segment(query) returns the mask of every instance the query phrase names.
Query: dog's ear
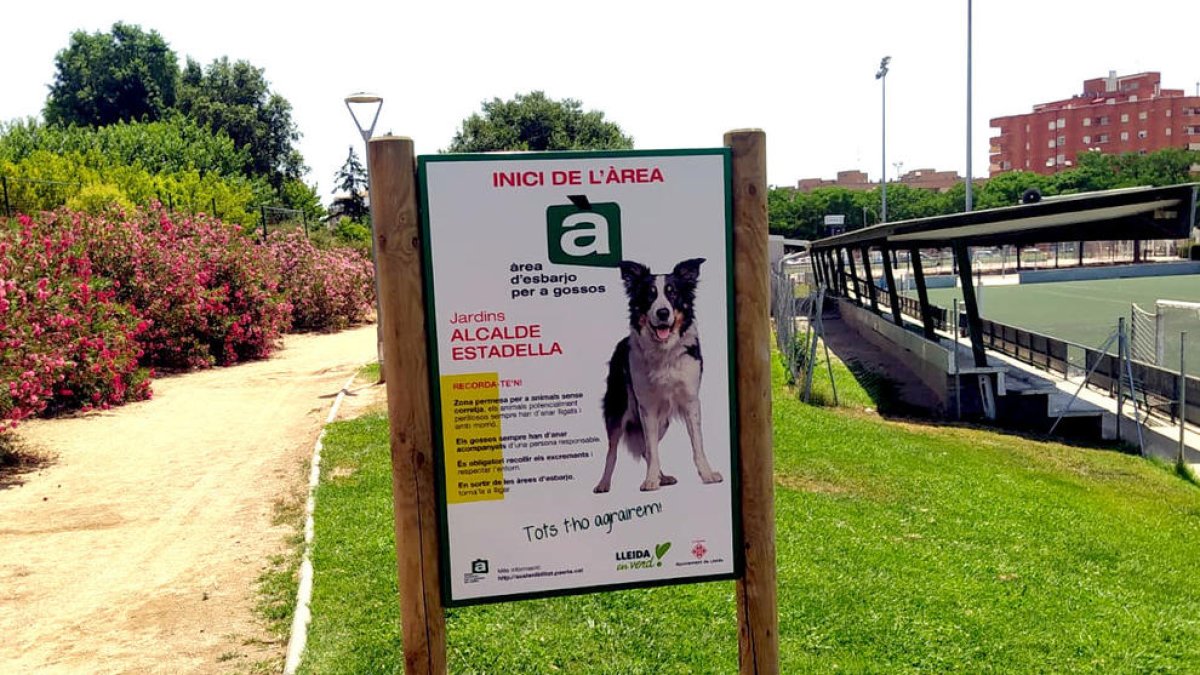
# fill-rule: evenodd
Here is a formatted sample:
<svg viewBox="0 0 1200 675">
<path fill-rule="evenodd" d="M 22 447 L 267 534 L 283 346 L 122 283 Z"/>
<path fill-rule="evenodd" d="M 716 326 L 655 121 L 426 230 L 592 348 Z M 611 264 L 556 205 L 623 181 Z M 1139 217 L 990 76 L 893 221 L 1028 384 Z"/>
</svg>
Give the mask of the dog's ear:
<svg viewBox="0 0 1200 675">
<path fill-rule="evenodd" d="M 639 281 L 650 275 L 650 271 L 648 267 L 637 262 L 628 260 L 624 260 L 619 263 L 622 279 L 627 288 L 631 288 L 636 285 Z"/>
<path fill-rule="evenodd" d="M 673 270 L 673 275 L 689 282 L 695 282 L 699 280 L 700 266 L 706 260 L 703 258 L 692 258 L 681 262 L 676 265 Z"/>
</svg>

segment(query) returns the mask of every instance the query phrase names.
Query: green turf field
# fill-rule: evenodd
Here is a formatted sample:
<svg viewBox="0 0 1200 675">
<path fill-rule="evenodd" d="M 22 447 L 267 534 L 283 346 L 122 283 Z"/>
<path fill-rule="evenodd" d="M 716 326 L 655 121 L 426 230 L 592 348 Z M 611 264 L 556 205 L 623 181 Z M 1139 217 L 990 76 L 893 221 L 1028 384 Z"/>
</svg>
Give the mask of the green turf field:
<svg viewBox="0 0 1200 675">
<path fill-rule="evenodd" d="M 1200 275 L 1178 276 L 1049 283 L 1008 286 L 984 286 L 981 296 L 981 314 L 986 318 L 1093 347 L 1099 347 L 1114 330 L 1120 317 L 1129 321 L 1131 302 L 1153 313 L 1156 299 L 1200 301 Z M 1188 369 L 1189 373 L 1200 373 L 1200 319 L 1193 315 L 1190 321 L 1173 320 L 1167 325 L 1166 367 L 1177 368 L 1179 349 L 1178 330 L 1189 330 Z M 930 302 L 949 309 L 954 298 L 961 298 L 960 289 L 930 289 Z M 1177 314 L 1172 319 L 1183 318 Z"/>
</svg>

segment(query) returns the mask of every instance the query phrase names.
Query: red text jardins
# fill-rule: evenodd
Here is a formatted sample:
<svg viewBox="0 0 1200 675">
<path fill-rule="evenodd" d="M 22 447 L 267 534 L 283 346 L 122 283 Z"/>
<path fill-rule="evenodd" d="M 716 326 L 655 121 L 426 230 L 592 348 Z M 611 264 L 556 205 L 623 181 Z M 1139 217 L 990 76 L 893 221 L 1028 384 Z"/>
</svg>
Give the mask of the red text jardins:
<svg viewBox="0 0 1200 675">
<path fill-rule="evenodd" d="M 498 171 L 492 173 L 492 184 L 494 188 L 581 185 L 597 185 L 639 183 L 665 183 L 664 175 L 659 167 L 618 168 L 613 165 L 602 169 L 537 171 Z"/>
</svg>

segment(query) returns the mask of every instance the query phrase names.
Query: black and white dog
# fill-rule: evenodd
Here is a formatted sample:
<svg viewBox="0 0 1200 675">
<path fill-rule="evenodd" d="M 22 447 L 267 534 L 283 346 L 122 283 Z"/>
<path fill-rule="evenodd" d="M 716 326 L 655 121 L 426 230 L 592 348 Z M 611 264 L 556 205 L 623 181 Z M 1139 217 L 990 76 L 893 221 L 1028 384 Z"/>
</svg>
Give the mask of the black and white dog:
<svg viewBox="0 0 1200 675">
<path fill-rule="evenodd" d="M 694 309 L 694 300 L 702 257 L 679 262 L 670 274 L 653 274 L 645 265 L 630 261 L 620 262 L 621 275 L 628 298 L 630 334 L 617 344 L 610 362 L 603 411 L 608 437 L 608 447 L 603 476 L 594 489 L 597 494 L 609 491 L 619 443 L 624 436 L 629 452 L 646 460 L 646 474 L 640 490 L 651 491 L 677 482 L 676 478 L 662 472 L 659 446 L 673 417 L 681 418 L 690 438 L 695 466 L 703 483 L 721 483 L 722 475 L 711 468 L 704 451 L 701 429 L 701 407 L 699 395 L 703 365 Z"/>
</svg>

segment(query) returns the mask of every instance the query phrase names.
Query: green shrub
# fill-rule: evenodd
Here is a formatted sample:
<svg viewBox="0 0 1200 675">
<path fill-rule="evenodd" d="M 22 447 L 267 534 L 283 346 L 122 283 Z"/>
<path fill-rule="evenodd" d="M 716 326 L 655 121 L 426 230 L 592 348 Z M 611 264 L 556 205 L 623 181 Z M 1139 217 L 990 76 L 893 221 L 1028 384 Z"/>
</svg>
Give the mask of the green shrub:
<svg viewBox="0 0 1200 675">
<path fill-rule="evenodd" d="M 95 183 L 82 187 L 77 194 L 67 200 L 66 204 L 69 209 L 93 214 L 99 214 L 115 208 L 120 211 L 125 212 L 132 210 L 133 204 L 117 186 L 107 183 Z"/>
</svg>

